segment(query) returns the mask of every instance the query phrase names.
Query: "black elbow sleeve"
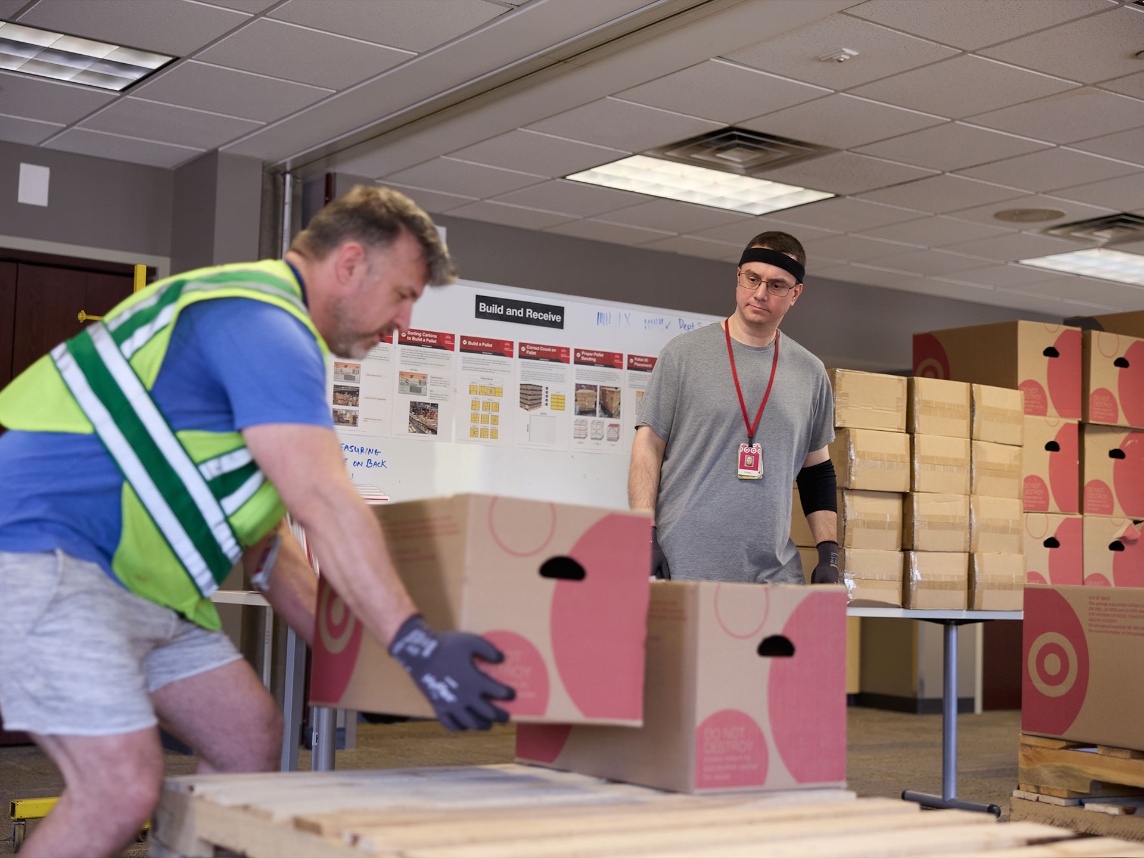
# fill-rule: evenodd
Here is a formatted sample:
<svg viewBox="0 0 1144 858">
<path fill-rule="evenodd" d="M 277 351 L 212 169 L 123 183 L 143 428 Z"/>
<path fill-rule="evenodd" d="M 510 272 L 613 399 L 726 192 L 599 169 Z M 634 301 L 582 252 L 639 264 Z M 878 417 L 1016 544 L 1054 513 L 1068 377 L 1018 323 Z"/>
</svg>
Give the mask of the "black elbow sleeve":
<svg viewBox="0 0 1144 858">
<path fill-rule="evenodd" d="M 796 479 L 803 511 L 805 515 L 824 510 L 837 512 L 837 488 L 836 477 L 832 461 L 828 459 L 820 464 L 802 468 L 797 475 Z"/>
</svg>

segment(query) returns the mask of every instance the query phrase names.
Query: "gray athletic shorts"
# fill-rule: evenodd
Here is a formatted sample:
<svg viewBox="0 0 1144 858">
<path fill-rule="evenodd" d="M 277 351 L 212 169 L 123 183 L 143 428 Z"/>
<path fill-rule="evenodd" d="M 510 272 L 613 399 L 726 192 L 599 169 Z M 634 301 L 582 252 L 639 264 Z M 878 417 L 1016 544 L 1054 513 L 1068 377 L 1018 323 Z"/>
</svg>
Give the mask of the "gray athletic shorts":
<svg viewBox="0 0 1144 858">
<path fill-rule="evenodd" d="M 93 736 L 118 734 L 145 729 L 158 723 L 149 695 L 163 686 L 230 663 L 241 657 L 225 633 L 208 631 L 180 617 L 177 613 L 134 595 L 108 577 L 98 565 L 60 553 L 0 553 L 0 699 L 0 713 L 5 729 L 42 734 Z"/>
</svg>

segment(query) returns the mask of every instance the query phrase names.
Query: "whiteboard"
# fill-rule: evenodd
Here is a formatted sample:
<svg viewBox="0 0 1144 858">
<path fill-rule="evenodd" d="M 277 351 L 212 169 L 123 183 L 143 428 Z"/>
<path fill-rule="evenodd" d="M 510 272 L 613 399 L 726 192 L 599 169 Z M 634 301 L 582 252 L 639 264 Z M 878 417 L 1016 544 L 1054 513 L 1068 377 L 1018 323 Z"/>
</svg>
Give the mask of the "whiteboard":
<svg viewBox="0 0 1144 858">
<path fill-rule="evenodd" d="M 398 501 L 470 492 L 626 509 L 628 464 L 642 392 L 662 347 L 678 334 L 720 321 L 719 317 L 466 281 L 427 289 L 414 308 L 411 330 L 380 344 L 360 361 L 332 358 L 327 388 L 348 473 L 362 495 Z"/>
</svg>

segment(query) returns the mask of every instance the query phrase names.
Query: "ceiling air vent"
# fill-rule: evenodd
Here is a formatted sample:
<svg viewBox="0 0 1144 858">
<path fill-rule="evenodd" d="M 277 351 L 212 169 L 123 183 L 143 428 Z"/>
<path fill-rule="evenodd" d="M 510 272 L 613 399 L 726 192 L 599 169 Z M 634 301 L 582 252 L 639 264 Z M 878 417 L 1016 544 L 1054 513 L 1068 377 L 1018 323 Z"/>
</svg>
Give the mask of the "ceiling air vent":
<svg viewBox="0 0 1144 858">
<path fill-rule="evenodd" d="M 763 172 L 801 160 L 834 151 L 827 147 L 732 127 L 723 129 L 647 151 L 643 154 L 673 161 L 750 176 L 757 176 Z"/>
<path fill-rule="evenodd" d="M 1058 225 L 1044 230 L 1045 234 L 1102 245 L 1110 245 L 1144 240 L 1144 216 L 1126 213 L 1116 214 Z"/>
</svg>

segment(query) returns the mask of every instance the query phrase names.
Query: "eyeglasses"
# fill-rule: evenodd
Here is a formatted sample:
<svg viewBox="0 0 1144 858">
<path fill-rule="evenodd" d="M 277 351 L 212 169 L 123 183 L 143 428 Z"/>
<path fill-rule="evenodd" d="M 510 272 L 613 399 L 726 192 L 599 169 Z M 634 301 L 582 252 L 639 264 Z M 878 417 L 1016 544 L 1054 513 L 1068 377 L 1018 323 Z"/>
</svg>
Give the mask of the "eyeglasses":
<svg viewBox="0 0 1144 858">
<path fill-rule="evenodd" d="M 738 274 L 738 286 L 749 290 L 753 292 L 757 291 L 760 287 L 765 286 L 768 293 L 778 297 L 783 297 L 789 294 L 791 290 L 797 287 L 798 283 L 790 284 L 780 280 L 773 280 L 765 281 L 758 275 L 752 272 L 739 269 Z"/>
</svg>

